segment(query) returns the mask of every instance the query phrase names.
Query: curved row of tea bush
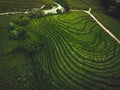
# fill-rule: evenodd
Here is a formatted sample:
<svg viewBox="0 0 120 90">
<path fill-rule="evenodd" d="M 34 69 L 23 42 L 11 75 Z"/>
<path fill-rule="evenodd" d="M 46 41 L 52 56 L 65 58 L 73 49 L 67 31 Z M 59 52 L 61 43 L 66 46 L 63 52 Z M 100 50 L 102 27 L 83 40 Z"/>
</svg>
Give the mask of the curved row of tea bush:
<svg viewBox="0 0 120 90">
<path fill-rule="evenodd" d="M 120 66 L 119 67 L 120 59 L 120 46 L 98 25 L 89 16 L 82 12 L 71 12 L 61 15 L 57 15 L 46 17 L 39 19 L 35 19 L 28 25 L 28 29 L 29 29 L 33 36 L 37 37 L 36 39 L 41 42 L 40 47 L 32 56 L 35 69 L 37 72 L 39 79 L 42 83 L 41 85 L 46 89 L 69 90 L 87 90 L 85 89 L 91 90 L 95 89 L 99 90 L 104 89 L 108 89 L 113 90 L 117 88 L 120 88 L 120 81 L 119 83 L 120 78 L 119 74 L 120 74 L 119 70 Z"/>
</svg>

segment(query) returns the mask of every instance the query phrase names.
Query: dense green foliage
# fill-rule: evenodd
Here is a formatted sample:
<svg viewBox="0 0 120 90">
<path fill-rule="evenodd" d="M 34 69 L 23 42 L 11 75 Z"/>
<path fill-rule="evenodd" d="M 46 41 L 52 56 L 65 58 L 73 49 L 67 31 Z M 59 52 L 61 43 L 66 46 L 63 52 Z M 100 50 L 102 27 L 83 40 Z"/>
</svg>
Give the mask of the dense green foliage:
<svg viewBox="0 0 120 90">
<path fill-rule="evenodd" d="M 9 34 L 11 39 L 21 39 L 25 38 L 25 31 L 23 27 L 17 27 L 13 30 L 11 30 Z"/>
<path fill-rule="evenodd" d="M 32 10 L 31 15 L 30 13 L 30 17 L 31 19 L 36 18 L 40 18 L 44 16 L 43 12 L 38 9 L 36 10 Z"/>
<path fill-rule="evenodd" d="M 24 26 L 28 25 L 30 21 L 30 19 L 27 15 L 26 17 L 24 16 L 20 16 L 20 18 L 17 18 L 19 19 L 14 22 L 10 22 L 9 27 L 8 26 L 9 30 L 8 28 L 10 38 L 13 39 L 17 40 L 20 39 L 24 39 L 26 36 L 26 31 Z"/>
<path fill-rule="evenodd" d="M 14 23 L 20 26 L 24 26 L 28 25 L 29 21 L 30 23 L 30 18 L 28 17 L 24 17 L 22 16 Z"/>
</svg>

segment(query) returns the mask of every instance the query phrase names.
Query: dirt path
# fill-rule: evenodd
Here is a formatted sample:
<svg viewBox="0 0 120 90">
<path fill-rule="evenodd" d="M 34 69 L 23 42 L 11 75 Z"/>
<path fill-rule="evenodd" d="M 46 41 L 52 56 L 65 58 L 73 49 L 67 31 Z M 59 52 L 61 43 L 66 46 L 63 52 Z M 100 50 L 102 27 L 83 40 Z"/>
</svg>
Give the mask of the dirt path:
<svg viewBox="0 0 120 90">
<path fill-rule="evenodd" d="M 97 19 L 91 12 L 92 9 L 90 7 L 88 11 L 86 10 L 69 10 L 72 11 L 82 11 L 88 14 L 98 23 L 101 28 L 103 28 L 103 30 L 104 30 L 114 39 L 120 44 L 120 40 L 112 33 L 109 31 L 111 30 L 109 30 L 99 21 Z M 59 6 L 50 10 L 45 10 L 44 14 L 45 12 L 45 14 L 51 12 L 53 13 L 57 11 L 55 10 L 58 9 L 64 8 L 62 6 L 55 2 L 55 3 Z M 0 16 L 4 15 L 13 14 L 21 14 L 19 13 L 27 14 L 31 12 L 7 12 L 5 13 L 0 13 Z"/>
<path fill-rule="evenodd" d="M 4 15 L 15 14 L 22 14 L 20 13 L 28 14 L 30 12 L 7 12 L 5 13 L 0 13 L 0 16 Z"/>
<path fill-rule="evenodd" d="M 55 2 L 52 2 L 58 6 L 56 8 L 55 5 L 52 9 L 46 10 L 42 10 L 44 14 L 51 14 L 49 13 L 53 14 L 57 14 L 57 9 L 61 10 L 62 13 L 66 10 L 59 4 Z M 17 11 L 19 12 L 10 12 L 0 13 L 0 16 L 4 15 L 15 14 L 21 14 L 19 13 L 27 14 L 31 12 L 32 11 L 26 12 L 21 12 Z M 44 5 L 42 6 L 40 6 L 42 7 L 37 9 L 42 9 L 46 6 Z"/>
<path fill-rule="evenodd" d="M 92 9 L 90 7 L 88 11 L 86 10 L 69 10 L 72 11 L 82 11 L 88 14 L 98 23 L 100 27 L 104 30 L 115 40 L 120 44 L 120 40 L 112 33 L 109 31 L 111 30 L 109 30 L 98 20 L 97 19 L 91 12 Z"/>
</svg>

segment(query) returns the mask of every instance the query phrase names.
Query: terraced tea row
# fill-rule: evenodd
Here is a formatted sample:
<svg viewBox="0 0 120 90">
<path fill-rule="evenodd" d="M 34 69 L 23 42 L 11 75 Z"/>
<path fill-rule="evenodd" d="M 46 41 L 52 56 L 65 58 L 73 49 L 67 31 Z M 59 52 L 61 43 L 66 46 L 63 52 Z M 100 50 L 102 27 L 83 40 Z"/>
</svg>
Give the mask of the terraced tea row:
<svg viewBox="0 0 120 90">
<path fill-rule="evenodd" d="M 25 60 L 25 57 L 23 55 L 19 55 L 19 56 L 15 54 L 14 55 L 16 56 L 13 56 L 9 55 L 9 59 L 10 58 L 9 60 L 7 57 L 1 58 L 0 63 L 1 61 L 1 66 L 0 70 L 3 72 L 0 72 L 0 86 L 1 84 L 0 89 L 2 90 L 6 90 L 4 89 L 8 90 L 10 89 L 17 90 L 25 90 L 30 88 L 31 86 L 31 89 L 35 89 L 35 90 L 39 88 L 39 83 L 37 81 L 36 77 L 34 76 L 34 72 L 32 68 L 31 67 L 31 62 Z M 17 60 L 13 59 L 18 56 L 18 57 L 22 57 L 22 59 Z M 7 61 L 5 60 L 7 58 L 8 59 Z"/>
<path fill-rule="evenodd" d="M 120 68 L 119 64 L 120 62 L 120 47 L 107 33 L 102 30 L 100 26 L 99 26 L 86 14 L 82 12 L 71 12 L 61 15 L 56 15 L 42 18 L 38 20 L 39 19 L 35 19 L 29 24 L 28 28 L 33 35 L 37 37 L 37 40 L 41 42 L 40 49 L 36 51 L 34 56 L 32 56 L 34 65 L 35 68 L 41 81 L 45 85 L 43 89 L 49 89 L 47 88 L 62 90 L 78 90 L 95 89 L 99 90 L 108 88 L 110 89 L 114 89 L 119 88 L 120 84 L 119 82 L 120 78 L 118 69 Z"/>
</svg>

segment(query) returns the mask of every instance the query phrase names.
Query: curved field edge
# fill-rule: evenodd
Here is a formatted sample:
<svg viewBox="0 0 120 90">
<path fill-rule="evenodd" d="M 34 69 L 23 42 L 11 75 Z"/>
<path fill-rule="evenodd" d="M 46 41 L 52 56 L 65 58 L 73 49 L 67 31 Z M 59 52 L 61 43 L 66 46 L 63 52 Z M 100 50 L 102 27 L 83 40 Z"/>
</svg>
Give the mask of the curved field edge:
<svg viewBox="0 0 120 90">
<path fill-rule="evenodd" d="M 118 69 L 120 68 L 119 65 L 120 59 L 120 47 L 107 33 L 102 30 L 100 26 L 99 26 L 86 14 L 82 12 L 71 12 L 61 15 L 56 15 L 39 19 L 40 20 L 34 19 L 27 27 L 33 35 L 34 33 L 37 38 L 36 39 L 40 40 L 41 46 L 37 53 L 36 51 L 32 57 L 37 69 L 38 75 L 42 83 L 43 81 L 47 86 L 44 87 L 50 88 L 49 87 L 58 89 L 62 90 L 66 89 L 68 90 L 85 89 L 98 89 L 96 90 L 103 89 L 113 89 L 119 88 L 120 83 L 119 82 L 120 78 Z M 39 73 L 43 71 L 46 77 L 46 78 Z M 47 80 L 49 82 L 44 82 Z"/>
<path fill-rule="evenodd" d="M 47 89 L 53 90 L 55 89 L 60 90 L 86 90 L 95 89 L 99 90 L 104 89 L 114 90 L 120 88 L 120 74 L 119 70 L 120 66 L 119 67 L 120 59 L 120 45 L 115 42 L 102 28 L 98 26 L 94 20 L 85 13 L 81 12 L 70 12 L 65 14 L 59 15 L 50 16 L 39 19 L 33 19 L 30 24 L 26 27 L 25 27 L 28 35 L 30 37 L 20 42 L 21 43 L 25 43 L 21 46 L 26 47 L 29 49 L 33 48 L 37 49 L 36 51 L 30 54 L 23 53 L 22 51 L 16 52 L 19 54 L 5 55 L 3 59 L 3 57 L 1 57 L 1 63 L 0 68 L 2 72 L 0 72 L 0 86 L 1 84 L 3 90 L 6 89 L 14 89 L 12 90 L 19 89 L 17 90 L 26 89 L 31 89 L 38 90 L 41 88 L 44 90 L 49 90 Z M 13 46 L 17 44 L 18 45 L 17 41 L 13 41 L 12 44 Z M 29 43 L 27 42 L 31 41 L 34 43 Z M 8 47 L 10 44 L 12 43 L 8 43 Z M 32 44 L 31 46 L 28 44 Z M 40 45 L 35 44 L 37 43 Z"/>
</svg>

